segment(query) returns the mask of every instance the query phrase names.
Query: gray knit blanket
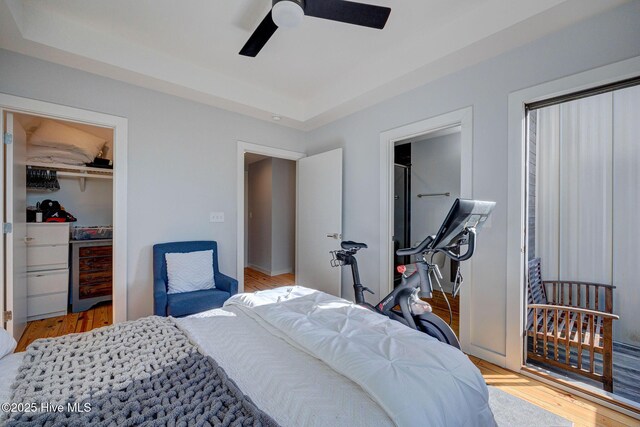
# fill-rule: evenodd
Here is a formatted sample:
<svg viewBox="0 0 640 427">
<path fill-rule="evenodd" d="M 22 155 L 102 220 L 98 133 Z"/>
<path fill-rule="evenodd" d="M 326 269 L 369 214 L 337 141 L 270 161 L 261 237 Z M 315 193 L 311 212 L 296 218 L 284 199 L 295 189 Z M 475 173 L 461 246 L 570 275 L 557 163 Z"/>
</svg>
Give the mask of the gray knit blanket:
<svg viewBox="0 0 640 427">
<path fill-rule="evenodd" d="M 4 414 L 3 422 L 10 426 L 263 426 L 277 426 L 274 420 L 255 406 L 227 376 L 224 370 L 210 357 L 203 355 L 172 319 L 152 316 L 135 321 L 120 323 L 86 333 L 37 340 L 29 346 L 13 386 L 13 403 L 19 405 Z"/>
</svg>

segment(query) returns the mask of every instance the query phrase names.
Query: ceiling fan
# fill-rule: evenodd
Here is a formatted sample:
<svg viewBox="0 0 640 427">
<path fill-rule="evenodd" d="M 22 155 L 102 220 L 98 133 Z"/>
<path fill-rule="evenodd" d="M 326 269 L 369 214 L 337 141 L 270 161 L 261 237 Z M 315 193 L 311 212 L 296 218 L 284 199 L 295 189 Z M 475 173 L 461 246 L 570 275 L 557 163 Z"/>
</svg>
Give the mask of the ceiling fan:
<svg viewBox="0 0 640 427">
<path fill-rule="evenodd" d="M 239 53 L 244 56 L 255 57 L 265 45 L 279 27 L 290 28 L 297 26 L 302 20 L 304 15 L 378 29 L 383 29 L 391 12 L 390 8 L 342 0 L 273 0 L 272 9 L 259 25 Z"/>
</svg>

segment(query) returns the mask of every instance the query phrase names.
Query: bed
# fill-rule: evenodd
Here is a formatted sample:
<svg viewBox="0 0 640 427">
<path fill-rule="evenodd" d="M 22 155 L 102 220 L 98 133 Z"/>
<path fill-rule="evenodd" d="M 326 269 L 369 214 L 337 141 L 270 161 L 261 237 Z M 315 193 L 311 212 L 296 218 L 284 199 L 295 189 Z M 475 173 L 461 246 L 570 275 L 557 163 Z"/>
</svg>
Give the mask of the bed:
<svg viewBox="0 0 640 427">
<path fill-rule="evenodd" d="M 171 319 L 201 354 L 208 356 L 219 365 L 251 404 L 267 415 L 262 422 L 249 425 L 314 426 L 448 426 L 490 426 L 495 424 L 488 402 L 488 390 L 478 370 L 463 353 L 436 340 L 339 298 L 298 286 L 291 286 L 249 294 L 239 294 L 228 300 L 224 307 L 184 318 Z M 34 386 L 24 387 L 16 378 L 24 378 L 25 353 L 16 353 L 0 360 L 0 402 L 12 402 L 21 387 L 33 392 Z M 50 346 L 59 344 L 49 339 L 36 341 Z M 133 327 L 143 320 L 126 323 Z M 60 359 L 60 354 L 54 350 L 54 358 Z"/>
</svg>

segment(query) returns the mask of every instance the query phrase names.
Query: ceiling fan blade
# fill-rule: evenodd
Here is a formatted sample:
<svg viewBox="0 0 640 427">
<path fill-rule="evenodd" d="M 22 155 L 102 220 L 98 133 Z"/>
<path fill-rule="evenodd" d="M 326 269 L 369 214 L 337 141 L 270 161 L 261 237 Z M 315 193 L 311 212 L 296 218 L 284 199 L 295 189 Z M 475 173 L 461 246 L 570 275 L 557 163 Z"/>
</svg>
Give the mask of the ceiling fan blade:
<svg viewBox="0 0 640 427">
<path fill-rule="evenodd" d="M 379 29 L 383 29 L 391 12 L 391 8 L 373 5 L 340 0 L 305 0 L 305 15 L 357 25 Z"/>
<path fill-rule="evenodd" d="M 273 22 L 271 10 L 253 33 L 239 53 L 241 55 L 251 57 L 255 57 L 261 50 L 278 28 L 276 24 Z"/>
</svg>

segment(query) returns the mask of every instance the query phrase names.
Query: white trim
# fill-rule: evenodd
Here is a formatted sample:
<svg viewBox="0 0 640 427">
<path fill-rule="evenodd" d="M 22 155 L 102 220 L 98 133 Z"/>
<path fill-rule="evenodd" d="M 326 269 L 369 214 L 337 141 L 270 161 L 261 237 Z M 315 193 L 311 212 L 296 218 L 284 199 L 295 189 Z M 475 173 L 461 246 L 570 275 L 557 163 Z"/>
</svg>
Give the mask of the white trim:
<svg viewBox="0 0 640 427">
<path fill-rule="evenodd" d="M 250 264 L 246 266 L 248 267 L 246 268 L 250 268 L 268 276 L 272 276 L 271 271 L 261 267 L 254 264 Z"/>
<path fill-rule="evenodd" d="M 507 271 L 506 318 L 506 368 L 520 373 L 525 352 L 524 337 L 525 300 L 524 296 L 525 274 L 524 255 L 526 230 L 525 225 L 525 163 L 525 104 L 564 95 L 633 77 L 640 74 L 640 56 L 632 58 L 515 92 L 509 94 L 508 163 Z M 597 400 L 591 396 L 584 396 L 590 400 Z"/>
<path fill-rule="evenodd" d="M 492 350 L 487 349 L 472 343 L 467 344 L 470 351 L 467 351 L 463 349 L 467 354 L 471 354 L 476 357 L 494 364 L 498 366 L 504 367 L 506 362 L 505 356 L 499 354 Z"/>
<path fill-rule="evenodd" d="M 393 283 L 393 271 L 392 260 L 393 246 L 392 241 L 393 229 L 393 203 L 391 203 L 393 191 L 393 150 L 396 142 L 413 138 L 417 138 L 433 132 L 455 126 L 461 126 L 461 183 L 460 194 L 462 198 L 473 198 L 473 110 L 470 106 L 465 108 L 382 132 L 380 136 L 380 257 L 379 261 L 381 282 L 380 287 L 380 293 L 392 292 Z M 463 350 L 493 362 L 501 360 L 501 356 L 473 345 L 471 337 L 471 317 L 473 306 L 469 297 L 473 286 L 472 260 L 461 265 L 463 275 L 466 279 L 465 284 L 460 293 L 461 302 L 460 319 L 460 339 Z"/>
<path fill-rule="evenodd" d="M 5 198 L 4 187 L 5 166 L 4 159 L 4 134 L 6 131 L 4 112 L 1 106 L 2 102 L 0 97 L 0 178 L 1 182 L 0 189 L 0 228 L 5 221 L 4 208 L 4 202 Z M 5 255 L 4 251 L 5 241 L 5 237 L 2 230 L 0 230 L 0 287 L 0 328 L 6 328 L 6 324 L 7 320 L 4 317 L 4 312 L 6 309 L 5 294 L 6 290 L 5 271 L 4 265 Z"/>
<path fill-rule="evenodd" d="M 293 268 L 279 270 L 273 271 L 263 268 L 254 264 L 248 264 L 247 267 L 269 276 L 271 277 L 280 275 L 284 274 L 288 274 L 293 272 Z"/>
<path fill-rule="evenodd" d="M 113 323 L 127 321 L 127 316 L 127 170 L 128 120 L 125 118 L 77 108 L 0 93 L 0 115 L 5 110 L 80 123 L 114 129 L 113 208 L 113 224 L 114 228 L 113 243 L 114 256 L 113 261 Z"/>
<path fill-rule="evenodd" d="M 286 268 L 288 269 L 284 269 L 272 271 L 270 272 L 270 276 L 278 276 L 280 275 L 293 273 L 293 268 Z"/>
<path fill-rule="evenodd" d="M 287 150 L 241 141 L 237 141 L 237 177 L 236 181 L 237 193 L 237 269 L 238 293 L 244 292 L 244 267 L 245 263 L 244 250 L 244 238 L 245 234 L 244 225 L 244 212 L 245 208 L 244 203 L 244 157 L 245 153 L 251 153 L 289 160 L 297 161 L 306 156 L 304 153 Z M 298 218 L 296 213 L 296 238 L 297 240 Z M 296 242 L 296 272 L 298 255 L 297 257 L 298 246 Z M 296 193 L 297 191 L 297 166 L 296 164 Z M 266 270 L 255 269 L 264 273 Z"/>
</svg>

